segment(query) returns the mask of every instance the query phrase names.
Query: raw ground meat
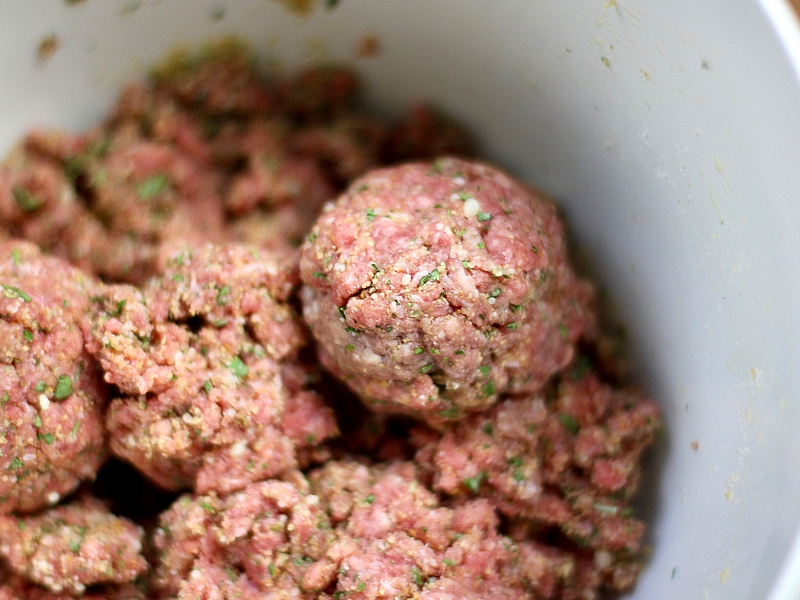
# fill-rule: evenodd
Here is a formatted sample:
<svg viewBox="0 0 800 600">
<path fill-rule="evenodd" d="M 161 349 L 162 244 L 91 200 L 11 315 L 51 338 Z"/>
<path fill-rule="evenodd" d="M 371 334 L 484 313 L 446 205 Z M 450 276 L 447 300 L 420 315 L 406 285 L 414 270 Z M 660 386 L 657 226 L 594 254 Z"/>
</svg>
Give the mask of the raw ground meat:
<svg viewBox="0 0 800 600">
<path fill-rule="evenodd" d="M 337 433 L 333 414 L 313 392 L 288 386 L 281 371 L 290 367 L 305 340 L 302 326 L 287 301 L 297 279 L 293 267 L 254 247 L 210 245 L 169 255 L 162 278 L 154 279 L 140 291 L 130 286 L 108 286 L 103 290 L 100 316 L 94 324 L 90 349 L 98 358 L 108 382 L 118 387 L 122 395 L 111 402 L 106 418 L 111 449 L 167 489 L 195 488 L 202 493 L 214 488 L 225 493 L 298 466 L 298 451 L 315 451 L 323 441 Z"/>
<path fill-rule="evenodd" d="M 624 590 L 632 587 L 640 565 L 644 524 L 632 517 L 631 498 L 639 484 L 641 452 L 652 443 L 662 423 L 656 404 L 634 389 L 612 389 L 580 362 L 563 376 L 554 389 L 533 397 L 504 399 L 485 414 L 473 415 L 447 428 L 443 435 L 425 431 L 416 431 L 416 442 L 421 445 L 415 460 L 431 471 L 434 489 L 460 500 L 483 496 L 512 522 L 516 537 L 546 539 L 555 535 L 575 546 L 577 552 L 591 557 L 594 564 L 588 586 Z"/>
<path fill-rule="evenodd" d="M 661 419 L 653 402 L 628 386 L 615 338 L 598 333 L 592 286 L 576 277 L 567 260 L 563 228 L 553 205 L 536 190 L 471 157 L 475 149 L 468 131 L 433 106 L 417 103 L 396 123 L 387 122 L 359 110 L 361 83 L 355 72 L 335 64 L 315 65 L 290 78 L 262 79 L 249 50 L 228 38 L 193 55 L 179 51 L 152 71 L 150 79 L 127 86 L 104 123 L 82 134 L 40 129 L 27 134 L 0 167 L 0 415 L 0 555 L 0 600 L 133 599 L 252 599 L 591 600 L 632 588 L 643 562 L 643 524 L 631 515 L 630 501 L 640 478 L 640 456 L 656 435 Z M 51 508 L 87 480 L 77 500 Z M 74 267 L 11 238 L 26 238 Z M 298 315 L 301 307 L 317 345 Z"/>
<path fill-rule="evenodd" d="M 155 583 L 164 598 L 260 598 L 272 593 L 277 598 L 343 598 L 363 599 L 394 598 L 447 599 L 451 598 L 498 599 L 550 597 L 569 582 L 576 569 L 569 555 L 533 542 L 516 543 L 497 532 L 498 520 L 488 501 L 472 500 L 451 509 L 440 505 L 436 497 L 419 481 L 415 465 L 405 462 L 367 467 L 354 461 L 332 462 L 311 473 L 308 480 L 298 472 L 284 480 L 255 483 L 230 496 L 183 497 L 163 515 L 154 540 L 160 554 Z"/>
<path fill-rule="evenodd" d="M 533 393 L 573 358 L 575 342 L 593 321 L 591 285 L 576 278 L 567 264 L 563 230 L 553 205 L 489 165 L 456 159 L 440 159 L 432 163 L 416 163 L 373 171 L 356 181 L 335 203 L 327 206 L 302 248 L 301 266 L 303 313 L 317 340 L 323 365 L 343 380 L 375 411 L 399 411 L 433 421 L 459 419 L 466 412 L 489 408 L 503 392 Z"/>
<path fill-rule="evenodd" d="M 0 245 L 0 412 L 2 419 L 0 438 L 0 514 L 31 511 L 54 504 L 77 488 L 81 481 L 93 480 L 105 454 L 103 416 L 107 393 L 95 361 L 86 350 L 82 324 L 89 319 L 93 309 L 90 298 L 101 285 L 90 276 L 53 257 L 43 256 L 34 245 L 26 242 L 5 242 Z"/>
<path fill-rule="evenodd" d="M 24 517 L 0 516 L 0 552 L 11 570 L 30 582 L 39 585 L 56 594 L 64 592 L 74 595 L 82 595 L 90 585 L 130 583 L 146 572 L 148 565 L 141 553 L 144 532 L 132 522 L 112 515 L 102 503 L 89 496 L 68 504 L 48 509 L 38 514 Z"/>
</svg>

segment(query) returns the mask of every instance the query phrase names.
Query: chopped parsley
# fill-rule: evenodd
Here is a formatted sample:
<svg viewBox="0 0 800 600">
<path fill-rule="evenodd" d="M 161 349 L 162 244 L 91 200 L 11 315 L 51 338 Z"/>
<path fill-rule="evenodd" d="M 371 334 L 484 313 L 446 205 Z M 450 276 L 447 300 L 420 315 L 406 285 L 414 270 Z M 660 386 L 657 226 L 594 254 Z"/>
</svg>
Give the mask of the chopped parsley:
<svg viewBox="0 0 800 600">
<path fill-rule="evenodd" d="M 206 502 L 202 500 L 199 501 L 199 506 L 208 512 L 212 514 L 216 514 L 216 510 L 213 506 Z"/>
<path fill-rule="evenodd" d="M 424 350 L 422 347 L 416 347 L 414 350 L 414 354 L 416 355 L 421 354 L 425 351 Z"/>
<path fill-rule="evenodd" d="M 558 415 L 559 421 L 564 429 L 571 434 L 575 435 L 579 432 L 580 426 L 576 419 L 571 414 L 562 413 Z"/>
<path fill-rule="evenodd" d="M 421 286 L 431 281 L 438 281 L 440 278 L 440 274 L 437 268 L 432 271 L 421 278 L 418 285 Z"/>
<path fill-rule="evenodd" d="M 311 274 L 316 278 L 321 279 L 327 279 L 327 275 L 325 273 L 317 271 L 316 271 Z"/>
<path fill-rule="evenodd" d="M 493 219 L 493 215 L 489 213 L 483 212 L 482 211 L 477 213 L 477 218 L 479 222 L 483 222 L 490 221 Z"/>
<path fill-rule="evenodd" d="M 49 433 L 45 434 L 37 434 L 37 439 L 44 441 L 46 444 L 51 445 L 56 439 L 54 435 Z"/>
<path fill-rule="evenodd" d="M 368 222 L 371 222 L 375 217 L 376 216 L 374 208 L 369 208 L 366 212 L 366 214 Z"/>
<path fill-rule="evenodd" d="M 23 332 L 23 336 L 28 342 L 32 342 L 33 341 L 34 337 L 33 333 L 29 330 L 24 328 Z"/>
<path fill-rule="evenodd" d="M 21 253 L 19 249 L 20 248 L 13 248 L 11 252 L 12 260 L 15 266 L 19 266 L 21 261 Z"/>
<path fill-rule="evenodd" d="M 415 566 L 411 568 L 411 577 L 414 584 L 420 587 L 423 585 L 423 580 L 421 571 Z"/>
<path fill-rule="evenodd" d="M 501 295 L 502 291 L 500 288 L 496 288 L 492 290 L 491 290 L 489 294 L 490 299 L 491 298 L 496 298 Z"/>
<path fill-rule="evenodd" d="M 25 188 L 17 185 L 12 188 L 12 194 L 17 205 L 23 212 L 30 212 L 39 208 L 43 203 L 39 198 L 32 194 Z"/>
<path fill-rule="evenodd" d="M 492 436 L 494 431 L 493 424 L 492 422 L 488 422 L 483 426 L 482 431 L 487 435 Z"/>
<path fill-rule="evenodd" d="M 485 471 L 481 471 L 476 475 L 462 480 L 462 482 L 472 493 L 477 494 L 479 491 L 483 483 L 486 479 L 487 475 Z"/>
<path fill-rule="evenodd" d="M 137 188 L 137 194 L 140 200 L 145 201 L 149 200 L 165 191 L 169 184 L 168 176 L 164 173 L 159 173 L 140 182 Z"/>
<path fill-rule="evenodd" d="M 496 393 L 496 388 L 493 379 L 491 379 L 481 387 L 482 391 L 485 396 L 490 396 Z"/>
<path fill-rule="evenodd" d="M 433 366 L 432 364 L 429 364 L 424 366 L 419 369 L 419 373 L 423 374 L 427 374 L 428 373 L 432 370 Z"/>
<path fill-rule="evenodd" d="M 222 306 L 227 305 L 230 301 L 230 294 L 231 290 L 229 286 L 226 285 L 221 288 L 219 288 L 217 296 L 216 302 L 218 306 Z"/>
<path fill-rule="evenodd" d="M 237 377 L 241 378 L 247 375 L 249 371 L 248 367 L 245 364 L 239 356 L 235 356 L 228 365 L 228 367 Z"/>
<path fill-rule="evenodd" d="M 34 388 L 36 392 L 42 392 L 44 391 L 46 386 L 44 381 L 40 380 L 40 382 L 39 380 Z"/>
<path fill-rule="evenodd" d="M 113 317 L 119 317 L 122 313 L 125 308 L 127 303 L 127 299 L 122 299 L 116 303 L 116 307 L 113 311 L 108 314 Z"/>
<path fill-rule="evenodd" d="M 512 322 L 507 325 L 507 328 L 511 330 L 515 330 L 518 329 L 519 325 L 518 322 Z"/>
<path fill-rule="evenodd" d="M 375 499 L 375 498 L 374 494 L 370 494 L 365 498 L 364 502 L 371 505 L 372 504 L 374 503 Z"/>
<path fill-rule="evenodd" d="M 69 375 L 59 375 L 57 381 L 55 388 L 54 397 L 57 400 L 62 400 L 67 398 L 73 393 L 73 388 L 71 379 Z"/>
<path fill-rule="evenodd" d="M 25 303 L 29 303 L 33 300 L 29 295 L 19 288 L 14 286 L 4 285 L 6 284 L 0 284 L 4 292 L 5 297 L 10 299 L 17 298 L 21 298 Z"/>
<path fill-rule="evenodd" d="M 455 565 L 455 562 L 448 558 L 444 558 L 442 562 L 446 565 L 452 567 L 456 566 Z"/>
</svg>

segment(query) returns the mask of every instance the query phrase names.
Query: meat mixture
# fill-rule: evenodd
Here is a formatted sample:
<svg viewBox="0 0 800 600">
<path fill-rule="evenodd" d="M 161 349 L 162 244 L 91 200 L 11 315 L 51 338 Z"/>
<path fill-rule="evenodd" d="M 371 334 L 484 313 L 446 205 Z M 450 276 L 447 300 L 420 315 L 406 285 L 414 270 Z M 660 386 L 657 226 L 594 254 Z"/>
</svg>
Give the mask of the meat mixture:
<svg viewBox="0 0 800 600">
<path fill-rule="evenodd" d="M 82 481 L 93 480 L 105 454 L 105 433 L 103 422 L 106 394 L 99 369 L 87 351 L 84 330 L 93 313 L 91 298 L 101 284 L 91 276 L 54 257 L 44 256 L 36 246 L 28 242 L 8 241 L 0 245 L 0 410 L 3 419 L 0 437 L 0 514 L 31 512 L 56 503 L 75 490 Z"/>
<path fill-rule="evenodd" d="M 360 109 L 360 80 L 349 68 L 315 65 L 290 78 L 263 79 L 243 45 L 227 39 L 195 55 L 177 53 L 154 70 L 149 80 L 127 86 L 105 122 L 85 133 L 37 129 L 25 136 L 0 167 L 0 292 L 0 600 L 145 599 L 528 599 L 593 600 L 633 588 L 645 555 L 645 524 L 634 517 L 631 503 L 642 475 L 641 458 L 661 427 L 655 403 L 630 385 L 595 314 L 593 286 L 576 275 L 568 260 L 564 231 L 555 207 L 543 194 L 488 163 L 475 161 L 468 130 L 434 107 L 417 103 L 396 123 L 384 121 Z"/>
<path fill-rule="evenodd" d="M 448 158 L 375 170 L 353 182 L 346 192 L 325 209 L 302 248 L 301 271 L 304 316 L 319 343 L 321 363 L 350 386 L 367 403 L 377 410 L 400 410 L 427 420 L 456 420 L 468 412 L 489 408 L 502 394 L 534 392 L 572 359 L 574 344 L 592 321 L 590 285 L 577 279 L 567 263 L 562 228 L 553 205 L 497 169 L 484 164 Z"/>
</svg>

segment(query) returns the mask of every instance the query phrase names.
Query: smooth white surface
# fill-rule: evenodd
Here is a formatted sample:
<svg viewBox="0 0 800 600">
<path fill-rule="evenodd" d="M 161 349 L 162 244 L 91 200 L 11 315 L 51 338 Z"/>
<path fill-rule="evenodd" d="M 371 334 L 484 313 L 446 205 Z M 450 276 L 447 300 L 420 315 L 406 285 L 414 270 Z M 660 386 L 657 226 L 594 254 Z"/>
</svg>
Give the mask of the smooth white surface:
<svg viewBox="0 0 800 600">
<path fill-rule="evenodd" d="M 556 194 L 599 283 L 610 293 L 629 331 L 640 381 L 662 405 L 667 425 L 642 502 L 652 524 L 652 556 L 632 598 L 652 600 L 680 598 L 797 600 L 800 596 L 800 541 L 795 541 L 800 521 L 800 149 L 800 32 L 786 4 L 777 0 L 638 1 L 568 0 L 343 0 L 333 12 L 319 8 L 309 20 L 288 14 L 279 4 L 265 0 L 92 0 L 70 7 L 61 0 L 4 0 L 0 7 L 0 150 L 5 150 L 22 131 L 36 123 L 84 128 L 102 116 L 120 85 L 178 43 L 192 45 L 228 32 L 249 38 L 268 64 L 285 70 L 311 59 L 352 60 L 365 77 L 371 105 L 393 113 L 419 97 L 433 100 L 475 128 L 489 157 Z M 366 61 L 353 58 L 359 38 L 369 33 L 381 39 L 380 56 Z M 61 46 L 48 62 L 36 62 L 36 48 L 43 35 L 56 34 Z M 225 17 L 216 23 L 210 15 L 225 6 Z"/>
</svg>

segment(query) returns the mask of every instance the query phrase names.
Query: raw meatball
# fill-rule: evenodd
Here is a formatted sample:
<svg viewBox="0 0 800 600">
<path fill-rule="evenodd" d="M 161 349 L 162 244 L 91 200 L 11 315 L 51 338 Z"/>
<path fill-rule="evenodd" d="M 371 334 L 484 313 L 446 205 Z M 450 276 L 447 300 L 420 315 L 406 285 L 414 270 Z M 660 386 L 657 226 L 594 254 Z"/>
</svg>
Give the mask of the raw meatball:
<svg viewBox="0 0 800 600">
<path fill-rule="evenodd" d="M 163 487 L 174 490 L 191 487 L 202 493 L 212 490 L 228 492 L 297 466 L 298 451 L 314 451 L 337 431 L 332 411 L 324 406 L 317 395 L 284 382 L 283 371 L 292 364 L 305 340 L 302 326 L 287 302 L 297 280 L 291 265 L 249 246 L 210 246 L 177 252 L 168 259 L 163 276 L 150 282 L 141 292 L 129 286 L 108 286 L 103 295 L 101 313 L 93 328 L 91 350 L 99 359 L 108 382 L 118 386 L 122 396 L 111 401 L 106 421 L 110 436 L 110 449 Z"/>
<path fill-rule="evenodd" d="M 0 244 L 0 363 L 0 413 L 3 423 L 0 439 L 0 514 L 33 511 L 57 502 L 78 487 L 80 481 L 93 480 L 104 456 L 103 411 L 107 396 L 99 370 L 86 349 L 86 342 L 81 324 L 89 318 L 92 308 L 90 298 L 99 288 L 98 282 L 58 259 L 44 256 L 31 243 L 13 241 Z"/>
<path fill-rule="evenodd" d="M 465 412 L 486 409 L 504 392 L 523 393 L 535 391 L 571 360 L 575 341 L 592 321 L 590 285 L 575 278 L 566 261 L 562 226 L 552 205 L 489 165 L 444 158 L 431 164 L 412 164 L 374 171 L 353 183 L 346 193 L 324 211 L 302 248 L 301 270 L 304 315 L 319 343 L 321 362 L 378 411 L 402 411 L 434 420 L 461 418 Z"/>
<path fill-rule="evenodd" d="M 515 543 L 497 533 L 498 519 L 486 500 L 473 500 L 453 509 L 440 506 L 435 496 L 422 485 L 411 462 L 369 467 L 353 462 L 331 462 L 311 474 L 308 482 L 299 472 L 285 481 L 261 481 L 223 499 L 215 495 L 183 498 L 164 514 L 154 540 L 161 557 L 156 570 L 156 585 L 163 597 L 188 598 L 206 597 L 212 593 L 214 598 L 351 598 L 355 600 L 386 598 L 412 599 L 479 598 L 503 599 L 549 597 L 569 580 L 575 568 L 569 555 L 531 543 Z"/>
<path fill-rule="evenodd" d="M 523 538 L 533 531 L 535 538 L 546 539 L 554 530 L 594 560 L 595 568 L 587 572 L 585 585 L 595 588 L 605 586 L 618 590 L 631 588 L 640 567 L 641 540 L 645 529 L 644 524 L 633 518 L 629 501 L 639 482 L 641 452 L 651 444 L 660 426 L 660 413 L 655 403 L 632 389 L 614 389 L 600 382 L 594 374 L 572 370 L 560 383 L 550 399 L 544 396 L 503 400 L 486 413 L 473 415 L 449 427 L 441 437 L 434 436 L 417 454 L 417 462 L 428 467 L 434 475 L 434 489 L 458 499 L 485 497 L 512 521 Z"/>
<path fill-rule="evenodd" d="M 6 560 L 11 570 L 29 581 L 39 585 L 54 593 L 66 592 L 73 595 L 81 595 L 90 586 L 97 584 L 122 584 L 132 582 L 147 571 L 148 565 L 141 553 L 144 530 L 129 521 L 111 514 L 101 502 L 88 496 L 69 504 L 46 510 L 39 514 L 25 517 L 0 516 L 0 553 Z"/>
</svg>

